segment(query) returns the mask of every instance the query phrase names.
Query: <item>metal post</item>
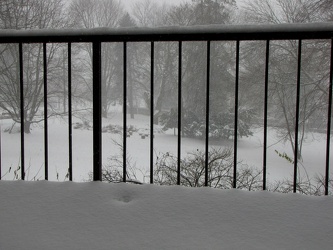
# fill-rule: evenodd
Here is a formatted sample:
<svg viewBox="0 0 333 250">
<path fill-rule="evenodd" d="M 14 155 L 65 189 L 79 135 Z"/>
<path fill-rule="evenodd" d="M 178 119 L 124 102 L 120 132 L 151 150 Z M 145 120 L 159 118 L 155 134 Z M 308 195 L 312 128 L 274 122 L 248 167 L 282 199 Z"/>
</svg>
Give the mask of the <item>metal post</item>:
<svg viewBox="0 0 333 250">
<path fill-rule="evenodd" d="M 181 165 L 181 133 L 182 131 L 181 126 L 182 98 L 182 87 L 181 83 L 182 79 L 182 41 L 179 41 L 178 52 L 178 128 L 177 147 L 177 185 L 180 185 Z"/>
<path fill-rule="evenodd" d="M 24 94 L 23 75 L 23 47 L 22 43 L 19 43 L 19 67 L 20 73 L 19 71 L 20 79 L 20 109 L 21 129 L 21 179 L 24 180 L 25 178 L 25 151 L 24 146 L 25 142 L 24 129 Z"/>
<path fill-rule="evenodd" d="M 44 158 L 45 176 L 45 180 L 48 180 L 48 116 L 47 97 L 47 59 L 46 48 L 46 44 L 44 41 L 43 46 L 43 66 L 44 94 Z"/>
<path fill-rule="evenodd" d="M 73 172 L 72 168 L 73 164 L 72 145 L 72 80 L 71 61 L 71 43 L 68 43 L 68 122 L 69 150 L 69 166 L 68 170 L 69 180 L 72 181 L 73 179 Z"/>
<path fill-rule="evenodd" d="M 207 41 L 207 66 L 206 71 L 207 69 L 206 76 L 206 122 L 205 149 L 205 186 L 208 186 L 208 175 L 209 175 L 208 170 L 209 158 L 208 160 L 209 154 L 209 116 L 210 106 L 209 108 L 210 102 L 210 49 L 211 49 L 210 45 L 211 45 L 210 41 Z"/>
<path fill-rule="evenodd" d="M 238 129 L 238 109 L 239 89 L 239 52 L 240 42 L 241 41 L 237 40 L 236 45 L 236 65 L 235 88 L 235 108 L 234 113 L 235 111 L 234 124 L 234 162 L 233 181 L 233 188 L 236 188 L 237 186 L 237 145 L 238 133 L 237 135 Z"/>
<path fill-rule="evenodd" d="M 154 43 L 152 40 L 151 45 L 151 74 L 150 79 L 151 83 L 150 90 L 151 88 L 150 103 L 150 183 L 153 184 L 153 175 L 154 171 L 153 162 L 153 151 L 154 143 L 153 145 L 154 139 Z"/>
<path fill-rule="evenodd" d="M 266 182 L 267 174 L 267 126 L 268 106 L 268 85 L 269 65 L 269 54 L 270 42 L 268 39 L 266 42 L 266 52 L 265 71 L 265 80 L 264 107 L 264 134 L 263 153 L 263 190 L 266 190 L 266 186 L 267 186 Z"/>
<path fill-rule="evenodd" d="M 102 102 L 101 93 L 101 42 L 93 42 L 92 47 L 93 45 L 93 181 L 102 181 L 102 137 L 101 132 L 102 128 L 101 115 Z"/>
<path fill-rule="evenodd" d="M 302 40 L 299 40 L 298 45 L 298 53 L 297 72 L 297 81 L 296 100 L 296 112 L 295 117 L 296 115 L 295 122 L 295 127 L 294 156 L 294 169 L 293 188 L 293 192 L 296 193 L 297 187 L 297 175 L 298 155 L 298 139 L 299 123 L 299 119 L 300 99 L 300 94 L 301 74 L 301 62 L 302 44 Z"/>
<path fill-rule="evenodd" d="M 329 91 L 328 110 L 327 131 L 327 135 L 326 154 L 326 159 L 325 178 L 325 195 L 328 195 L 329 175 L 329 171 L 330 151 L 330 146 L 331 126 L 332 106 L 332 94 L 333 74 L 333 39 L 331 39 L 331 47 L 330 66 L 330 70 L 329 87 Z"/>
<path fill-rule="evenodd" d="M 125 41 L 123 44 L 123 182 L 126 182 L 127 176 L 126 177 L 127 171 L 127 44 Z"/>
</svg>

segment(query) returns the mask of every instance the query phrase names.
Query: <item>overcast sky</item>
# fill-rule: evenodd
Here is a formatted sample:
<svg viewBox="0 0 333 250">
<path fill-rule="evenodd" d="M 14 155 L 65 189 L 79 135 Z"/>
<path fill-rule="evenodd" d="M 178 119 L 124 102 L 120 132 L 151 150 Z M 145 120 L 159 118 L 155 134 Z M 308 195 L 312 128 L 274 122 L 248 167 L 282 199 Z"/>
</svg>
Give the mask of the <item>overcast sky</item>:
<svg viewBox="0 0 333 250">
<path fill-rule="evenodd" d="M 150 0 L 153 2 L 162 3 L 160 4 L 164 3 L 168 3 L 172 5 L 177 5 L 183 2 L 190 1 L 192 0 Z M 139 1 L 144 1 L 142 0 L 121 0 L 121 1 L 126 7 L 130 7 L 133 3 Z"/>
</svg>

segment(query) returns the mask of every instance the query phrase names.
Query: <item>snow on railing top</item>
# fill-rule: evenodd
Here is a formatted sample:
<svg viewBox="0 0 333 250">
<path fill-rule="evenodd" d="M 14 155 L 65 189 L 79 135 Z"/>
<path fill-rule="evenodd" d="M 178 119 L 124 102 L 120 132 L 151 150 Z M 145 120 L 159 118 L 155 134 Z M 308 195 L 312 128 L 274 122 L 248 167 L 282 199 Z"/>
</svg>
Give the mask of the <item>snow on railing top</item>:
<svg viewBox="0 0 333 250">
<path fill-rule="evenodd" d="M 209 25 L 185 27 L 173 26 L 154 28 L 141 28 L 137 27 L 112 29 L 108 28 L 80 29 L 66 29 L 56 30 L 52 29 L 34 30 L 0 30 L 0 43 L 10 43 L 23 42 L 27 43 L 42 42 L 90 42 L 99 41 L 103 42 L 112 41 L 185 41 L 216 40 L 271 40 L 294 39 L 329 39 L 333 37 L 333 22 L 329 23 L 287 24 L 263 25 Z"/>
</svg>

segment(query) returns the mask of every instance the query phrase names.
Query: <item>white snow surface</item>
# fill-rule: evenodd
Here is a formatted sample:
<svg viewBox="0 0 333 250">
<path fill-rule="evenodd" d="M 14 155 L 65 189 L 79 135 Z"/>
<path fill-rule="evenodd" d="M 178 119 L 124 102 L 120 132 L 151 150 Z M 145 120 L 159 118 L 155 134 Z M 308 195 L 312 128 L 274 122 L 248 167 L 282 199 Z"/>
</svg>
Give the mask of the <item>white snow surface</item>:
<svg viewBox="0 0 333 250">
<path fill-rule="evenodd" d="M 263 191 L 255 192 L 236 190 L 220 190 L 208 188 L 188 188 L 176 186 L 168 186 L 124 184 L 111 184 L 96 182 L 88 182 L 84 183 L 39 181 L 35 182 L 15 181 L 0 181 L 0 250 L 20 249 L 49 250 L 62 249 L 79 250 L 124 249 L 331 249 L 333 242 L 333 197 L 313 197 L 296 194 L 282 194 Z"/>
</svg>

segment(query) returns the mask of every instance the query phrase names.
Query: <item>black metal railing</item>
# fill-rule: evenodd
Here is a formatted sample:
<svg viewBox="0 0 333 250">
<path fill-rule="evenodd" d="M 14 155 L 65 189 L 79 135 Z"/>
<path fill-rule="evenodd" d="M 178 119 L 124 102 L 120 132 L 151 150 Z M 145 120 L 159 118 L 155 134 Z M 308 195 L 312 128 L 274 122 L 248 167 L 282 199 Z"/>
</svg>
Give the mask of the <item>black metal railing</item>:
<svg viewBox="0 0 333 250">
<path fill-rule="evenodd" d="M 151 42 L 150 100 L 154 100 L 154 42 L 178 41 L 178 131 L 182 129 L 181 118 L 182 76 L 182 43 L 190 41 L 206 41 L 207 54 L 206 63 L 207 70 L 206 83 L 206 101 L 205 166 L 205 185 L 208 186 L 208 168 L 210 100 L 209 95 L 210 91 L 211 41 L 236 41 L 236 58 L 235 93 L 234 105 L 235 109 L 234 120 L 234 150 L 233 187 L 236 189 L 237 161 L 239 86 L 240 42 L 245 41 L 266 41 L 264 109 L 263 176 L 263 189 L 266 190 L 267 160 L 267 133 L 269 65 L 270 51 L 270 40 L 298 40 L 298 49 L 296 109 L 295 145 L 298 141 L 300 101 L 302 39 L 327 39 L 331 41 L 328 111 L 327 118 L 327 133 L 325 179 L 325 194 L 328 194 L 329 175 L 332 99 L 332 93 L 333 23 L 327 23 L 321 24 L 293 24 L 245 26 L 212 26 L 190 27 L 142 28 L 77 30 L 48 30 L 20 31 L 6 30 L 0 31 L 0 43 L 10 43 L 19 44 L 20 90 L 21 126 L 21 179 L 25 179 L 24 117 L 23 58 L 22 44 L 37 43 L 43 43 L 44 93 L 47 93 L 47 67 L 46 48 L 48 43 L 68 43 L 68 101 L 69 123 L 68 131 L 69 135 L 68 141 L 69 147 L 69 180 L 72 180 L 72 168 L 73 164 L 72 149 L 72 61 L 71 52 L 73 43 L 91 43 L 93 54 L 92 64 L 93 68 L 93 180 L 97 181 L 102 179 L 102 116 L 101 111 L 102 107 L 101 82 L 101 43 L 106 42 L 123 42 L 123 110 L 123 151 L 123 181 L 126 182 L 127 168 L 126 164 L 127 144 L 126 130 L 127 126 L 127 42 Z M 48 180 L 48 131 L 47 94 L 44 94 L 44 143 L 45 179 Z M 154 113 L 154 101 L 150 102 L 150 183 L 153 183 Z M 178 132 L 177 149 L 178 162 L 177 177 L 177 184 L 180 185 L 181 171 L 180 167 L 181 149 L 181 133 Z M 293 191 L 296 192 L 297 180 L 298 148 L 296 144 L 294 150 L 294 170 Z M 1 163 L 1 144 L 0 146 L 0 165 Z"/>
</svg>

